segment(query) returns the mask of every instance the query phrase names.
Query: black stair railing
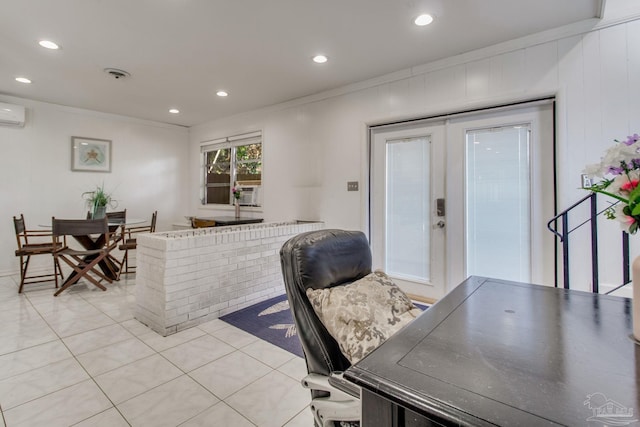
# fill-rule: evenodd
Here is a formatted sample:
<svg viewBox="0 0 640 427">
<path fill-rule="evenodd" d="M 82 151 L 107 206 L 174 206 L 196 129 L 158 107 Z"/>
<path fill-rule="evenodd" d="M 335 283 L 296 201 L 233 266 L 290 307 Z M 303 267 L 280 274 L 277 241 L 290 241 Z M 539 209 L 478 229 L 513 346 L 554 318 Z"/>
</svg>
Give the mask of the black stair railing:
<svg viewBox="0 0 640 427">
<path fill-rule="evenodd" d="M 597 218 L 609 208 L 598 211 L 597 206 L 596 193 L 591 193 L 583 198 L 550 220 L 547 225 L 548 229 L 555 234 L 557 241 L 561 242 L 562 254 L 562 273 L 563 285 L 565 289 L 569 289 L 570 285 L 570 280 L 569 267 L 570 263 L 569 250 L 570 234 L 580 228 L 588 224 L 590 227 L 592 292 L 599 293 L 598 242 L 598 235 Z M 622 267 L 623 283 L 615 288 L 607 292 L 606 295 L 612 293 L 631 282 L 630 273 L 629 238 L 628 233 L 622 232 Z M 589 218 L 570 229 L 569 220 L 569 214 L 573 211 L 587 202 L 589 203 Z M 558 246 L 556 243 L 555 248 L 556 252 L 555 261 L 555 286 L 558 287 L 558 281 L 559 277 L 558 270 Z M 557 229 L 560 224 L 560 230 Z"/>
</svg>

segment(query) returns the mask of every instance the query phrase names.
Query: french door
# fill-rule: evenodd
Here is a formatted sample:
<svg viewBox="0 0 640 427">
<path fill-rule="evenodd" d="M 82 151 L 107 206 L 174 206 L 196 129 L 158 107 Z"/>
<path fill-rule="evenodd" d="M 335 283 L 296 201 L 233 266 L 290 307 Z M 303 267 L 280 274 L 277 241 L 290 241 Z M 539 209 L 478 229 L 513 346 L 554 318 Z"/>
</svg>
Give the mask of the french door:
<svg viewBox="0 0 640 427">
<path fill-rule="evenodd" d="M 443 296 L 445 289 L 444 263 L 445 245 L 445 217 L 440 200 L 444 201 L 444 122 L 436 122 L 426 125 L 390 127 L 374 131 L 372 135 L 371 192 L 371 240 L 374 266 L 384 269 L 406 292 L 437 297 Z"/>
<path fill-rule="evenodd" d="M 553 235 L 546 230 L 546 221 L 554 215 L 553 146 L 553 104 L 548 102 L 448 117 L 442 120 L 424 121 L 372 128 L 370 142 L 371 165 L 370 186 L 370 232 L 374 267 L 384 269 L 405 291 L 438 299 L 471 274 L 533 283 L 553 283 Z"/>
</svg>

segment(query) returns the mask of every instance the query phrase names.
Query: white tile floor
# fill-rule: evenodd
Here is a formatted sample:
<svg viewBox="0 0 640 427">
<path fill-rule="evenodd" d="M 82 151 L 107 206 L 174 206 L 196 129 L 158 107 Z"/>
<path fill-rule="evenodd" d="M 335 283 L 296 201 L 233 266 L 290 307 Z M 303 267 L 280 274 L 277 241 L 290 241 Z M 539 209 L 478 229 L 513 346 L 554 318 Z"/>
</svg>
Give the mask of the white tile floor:
<svg viewBox="0 0 640 427">
<path fill-rule="evenodd" d="M 133 318 L 135 274 L 111 285 L 103 292 L 92 286 L 78 285 L 53 298 L 53 284 L 25 286 L 26 290 L 21 296 L 17 292 L 17 277 L 0 277 L 0 409 L 4 426 L 97 426 L 186 426 L 261 426 L 312 427 L 313 421 L 309 408 L 310 394 L 299 384 L 306 371 L 304 360 L 217 319 L 167 337 L 162 337 Z"/>
</svg>

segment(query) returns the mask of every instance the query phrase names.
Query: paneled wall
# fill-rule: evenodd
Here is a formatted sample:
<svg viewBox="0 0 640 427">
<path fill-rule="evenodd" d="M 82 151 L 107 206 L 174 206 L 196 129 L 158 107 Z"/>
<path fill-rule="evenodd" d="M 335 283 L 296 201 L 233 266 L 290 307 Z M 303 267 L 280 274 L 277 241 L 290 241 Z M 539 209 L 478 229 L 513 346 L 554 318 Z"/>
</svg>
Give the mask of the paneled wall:
<svg viewBox="0 0 640 427">
<path fill-rule="evenodd" d="M 192 128 L 190 133 L 191 155 L 191 207 L 200 214 L 215 212 L 199 205 L 197 190 L 200 141 L 261 129 L 264 136 L 264 200 L 263 215 L 266 220 L 306 219 L 323 220 L 327 226 L 367 231 L 368 204 L 367 193 L 368 166 L 366 126 L 370 124 L 457 111 L 553 95 L 557 100 L 557 197 L 559 210 L 567 207 L 586 193 L 579 188 L 581 172 L 586 164 L 598 161 L 603 151 L 613 140 L 640 131 L 640 21 L 631 20 L 601 25 L 598 29 L 565 29 L 511 42 L 393 74 L 327 93 L 208 123 Z M 610 221 L 600 230 L 605 242 L 610 238 L 612 251 L 602 251 L 603 282 L 615 283 L 622 279 L 617 269 L 619 255 L 612 236 L 618 237 L 618 225 Z M 575 287 L 587 289 L 589 285 L 588 265 L 585 252 L 576 252 L 571 264 Z M 361 192 L 346 192 L 346 181 L 359 180 Z M 586 247 L 579 237 L 576 249 Z"/>
<path fill-rule="evenodd" d="M 81 194 L 103 184 L 118 202 L 118 209 L 126 208 L 128 216 L 149 219 L 153 210 L 158 210 L 158 230 L 171 229 L 171 223 L 186 214 L 187 197 L 183 191 L 186 185 L 188 129 L 180 127 L 4 96 L 0 96 L 0 101 L 27 106 L 27 120 L 24 128 L 0 126 L 0 270 L 1 275 L 18 272 L 18 259 L 13 255 L 16 245 L 12 216 L 24 213 L 28 228 L 38 228 L 38 224 L 50 224 L 52 215 L 63 219 L 83 217 L 87 209 Z M 71 139 L 72 135 L 112 140 L 112 173 L 71 172 Z M 35 257 L 31 268 L 51 264 L 49 257 Z"/>
</svg>

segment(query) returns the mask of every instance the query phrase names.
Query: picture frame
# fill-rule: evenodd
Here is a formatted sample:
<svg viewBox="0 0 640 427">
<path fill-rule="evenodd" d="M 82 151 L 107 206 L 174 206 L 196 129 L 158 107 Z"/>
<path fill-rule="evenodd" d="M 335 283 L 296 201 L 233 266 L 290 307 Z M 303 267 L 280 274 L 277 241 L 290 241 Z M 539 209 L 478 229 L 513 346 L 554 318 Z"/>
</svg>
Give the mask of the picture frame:
<svg viewBox="0 0 640 427">
<path fill-rule="evenodd" d="M 96 172 L 101 172 L 110 173 L 112 164 L 112 140 L 72 136 L 71 139 L 71 171 Z"/>
</svg>

